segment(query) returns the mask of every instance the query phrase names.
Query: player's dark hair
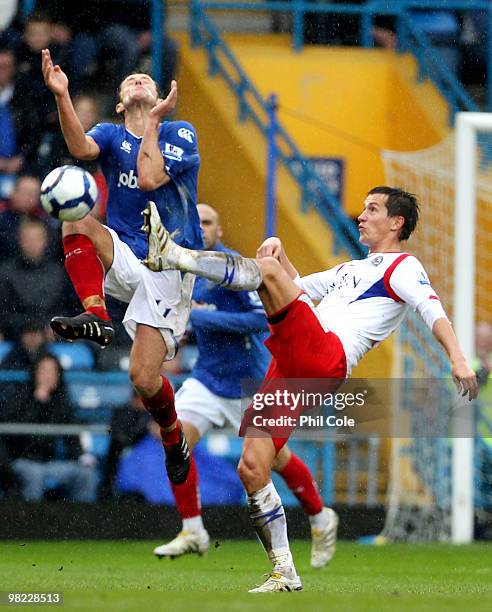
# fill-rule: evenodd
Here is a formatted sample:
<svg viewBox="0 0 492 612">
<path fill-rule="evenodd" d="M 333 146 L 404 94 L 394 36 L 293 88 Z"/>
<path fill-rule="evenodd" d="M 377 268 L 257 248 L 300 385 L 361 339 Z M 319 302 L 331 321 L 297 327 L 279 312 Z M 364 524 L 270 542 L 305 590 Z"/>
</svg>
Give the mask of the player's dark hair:
<svg viewBox="0 0 492 612">
<path fill-rule="evenodd" d="M 402 216 L 405 221 L 400 231 L 399 238 L 400 241 L 407 240 L 414 230 L 417 224 L 419 216 L 419 204 L 415 195 L 399 188 L 384 186 L 379 186 L 371 189 L 366 195 L 382 194 L 387 196 L 386 205 L 389 217 Z"/>
</svg>

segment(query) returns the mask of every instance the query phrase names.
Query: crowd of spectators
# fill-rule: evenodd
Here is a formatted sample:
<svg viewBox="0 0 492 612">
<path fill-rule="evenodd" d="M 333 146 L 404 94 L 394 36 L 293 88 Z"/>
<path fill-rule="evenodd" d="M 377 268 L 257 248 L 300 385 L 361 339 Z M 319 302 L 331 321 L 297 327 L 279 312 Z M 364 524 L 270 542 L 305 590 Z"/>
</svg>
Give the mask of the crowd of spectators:
<svg viewBox="0 0 492 612">
<path fill-rule="evenodd" d="M 0 18 L 0 371 L 29 372 L 29 383 L 0 383 L 0 423 L 28 423 L 50 425 L 80 422 L 70 402 L 60 363 L 51 350 L 57 341 L 48 324 L 53 315 L 71 315 L 80 311 L 80 305 L 64 269 L 59 223 L 45 213 L 40 204 L 40 188 L 43 178 L 55 167 L 66 164 L 80 165 L 93 174 L 99 189 L 99 201 L 92 213 L 105 220 L 106 185 L 97 162 L 80 162 L 72 158 L 65 144 L 58 121 L 54 97 L 44 85 L 41 67 L 41 50 L 49 47 L 53 58 L 68 73 L 75 110 L 86 131 L 105 118 L 115 121 L 116 86 L 129 73 L 136 70 L 148 71 L 151 46 L 151 0 L 87 0 L 81 4 L 50 0 L 36 0 L 29 16 L 24 14 L 22 1 L 7 0 L 1 5 Z M 117 459 L 125 446 L 137 442 L 147 429 L 147 415 L 135 412 L 135 399 L 115 413 L 113 426 L 115 433 L 110 443 L 108 460 L 99 461 L 81 448 L 80 436 L 34 435 L 0 435 L 0 497 L 20 497 L 30 501 L 38 501 L 59 488 L 65 498 L 77 501 L 92 501 L 98 496 L 97 487 L 101 488 L 100 496 L 106 497 L 113 492 Z M 95 369 L 118 369 L 126 364 L 130 344 L 122 325 L 117 323 L 115 342 L 105 351 L 93 350 Z M 166 35 L 163 40 L 163 72 L 161 88 L 165 92 L 176 72 L 177 45 Z M 121 321 L 126 306 L 109 298 L 108 307 L 116 321 Z"/>
</svg>

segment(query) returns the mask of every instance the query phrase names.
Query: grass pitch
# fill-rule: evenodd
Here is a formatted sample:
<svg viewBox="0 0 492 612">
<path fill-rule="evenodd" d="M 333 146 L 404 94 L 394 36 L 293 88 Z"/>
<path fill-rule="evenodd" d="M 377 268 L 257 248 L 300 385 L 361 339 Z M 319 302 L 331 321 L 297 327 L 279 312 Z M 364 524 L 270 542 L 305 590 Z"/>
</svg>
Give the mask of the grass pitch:
<svg viewBox="0 0 492 612">
<path fill-rule="evenodd" d="M 151 552 L 157 542 L 128 541 L 100 542 L 72 542 L 0 542 L 0 591 L 62 591 L 64 595 L 63 609 L 78 610 L 164 610 L 193 612 L 258 610 L 286 612 L 299 609 L 348 611 L 387 610 L 435 611 L 471 610 L 475 612 L 492 610 L 492 545 L 476 545 L 456 547 L 448 545 L 391 545 L 384 547 L 372 547 L 342 542 L 330 567 L 320 571 L 311 570 L 309 566 L 310 542 L 294 541 L 292 547 L 298 570 L 304 585 L 304 591 L 299 593 L 247 594 L 247 589 L 262 581 L 262 573 L 269 571 L 269 565 L 259 545 L 253 541 L 230 541 L 214 544 L 206 557 L 189 556 L 174 560 L 157 560 Z"/>
</svg>

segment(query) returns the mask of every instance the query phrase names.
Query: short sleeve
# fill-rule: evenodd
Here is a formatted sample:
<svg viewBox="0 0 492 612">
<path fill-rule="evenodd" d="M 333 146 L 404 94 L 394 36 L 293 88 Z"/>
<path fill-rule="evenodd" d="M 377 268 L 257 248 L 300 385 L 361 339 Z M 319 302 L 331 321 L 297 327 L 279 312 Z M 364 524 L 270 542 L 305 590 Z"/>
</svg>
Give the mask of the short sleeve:
<svg viewBox="0 0 492 612">
<path fill-rule="evenodd" d="M 161 136 L 164 140 L 162 152 L 164 157 L 166 172 L 172 177 L 176 177 L 180 175 L 194 167 L 198 167 L 200 163 L 196 131 L 190 123 L 181 121 L 164 124 L 167 128 L 165 133 Z"/>
<path fill-rule="evenodd" d="M 414 309 L 427 300 L 440 300 L 432 287 L 426 271 L 418 259 L 412 256 L 408 256 L 397 265 L 390 276 L 389 281 L 391 288 L 399 299 L 408 304 Z"/>
<path fill-rule="evenodd" d="M 99 147 L 100 151 L 100 155 L 104 155 L 108 152 L 110 145 L 112 139 L 117 128 L 116 124 L 104 123 L 98 123 L 86 133 L 86 135 L 92 137 L 96 143 Z"/>
</svg>

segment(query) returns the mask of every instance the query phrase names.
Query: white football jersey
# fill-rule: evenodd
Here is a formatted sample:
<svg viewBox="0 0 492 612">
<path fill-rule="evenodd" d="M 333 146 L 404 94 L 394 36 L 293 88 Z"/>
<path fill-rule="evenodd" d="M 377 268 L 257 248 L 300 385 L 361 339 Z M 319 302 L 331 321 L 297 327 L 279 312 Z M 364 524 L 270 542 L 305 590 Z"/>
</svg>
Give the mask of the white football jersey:
<svg viewBox="0 0 492 612">
<path fill-rule="evenodd" d="M 427 275 L 421 263 L 414 256 L 399 252 L 373 253 L 363 260 L 354 260 L 337 266 L 331 269 L 301 278 L 297 278 L 295 282 L 310 298 L 319 302 L 316 309 L 320 321 L 326 331 L 331 331 L 337 335 L 343 344 L 347 360 L 348 373 L 368 350 L 388 337 L 398 326 L 405 316 L 409 307 L 416 309 L 429 301 L 439 299 L 431 286 Z"/>
</svg>

